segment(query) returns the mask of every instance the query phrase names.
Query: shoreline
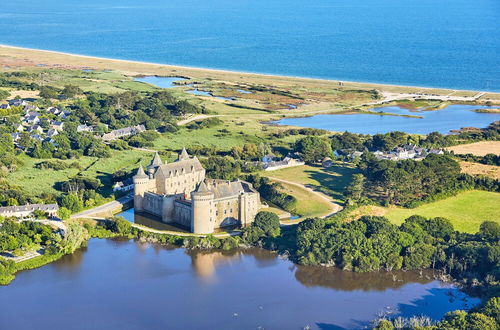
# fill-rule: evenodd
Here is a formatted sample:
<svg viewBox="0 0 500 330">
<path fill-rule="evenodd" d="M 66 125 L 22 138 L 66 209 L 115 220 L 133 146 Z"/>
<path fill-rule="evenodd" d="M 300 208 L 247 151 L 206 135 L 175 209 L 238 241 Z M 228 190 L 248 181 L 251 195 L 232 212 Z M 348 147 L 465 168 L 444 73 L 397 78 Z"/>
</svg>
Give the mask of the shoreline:
<svg viewBox="0 0 500 330">
<path fill-rule="evenodd" d="M 500 94 L 500 91 L 477 90 L 471 89 L 460 89 L 445 87 L 437 87 L 406 85 L 380 83 L 332 79 L 295 76 L 244 71 L 238 71 L 223 69 L 218 69 L 198 67 L 182 65 L 173 65 L 169 64 L 134 60 L 119 59 L 78 54 L 65 52 L 31 48 L 8 45 L 0 43 L 0 53 L 2 49 L 11 50 L 15 50 L 39 53 L 50 55 L 50 54 L 75 58 L 105 61 L 126 64 L 137 64 L 149 66 L 159 66 L 166 69 L 196 71 L 215 74 L 225 74 L 249 76 L 254 76 L 281 80 L 285 79 L 289 79 L 329 84 L 336 84 L 340 83 L 350 85 L 360 85 L 371 86 L 382 89 L 386 88 L 406 88 L 418 90 L 438 90 L 456 92 L 485 93 L 492 94 Z M 151 74 L 160 77 L 164 76 L 159 74 Z"/>
</svg>

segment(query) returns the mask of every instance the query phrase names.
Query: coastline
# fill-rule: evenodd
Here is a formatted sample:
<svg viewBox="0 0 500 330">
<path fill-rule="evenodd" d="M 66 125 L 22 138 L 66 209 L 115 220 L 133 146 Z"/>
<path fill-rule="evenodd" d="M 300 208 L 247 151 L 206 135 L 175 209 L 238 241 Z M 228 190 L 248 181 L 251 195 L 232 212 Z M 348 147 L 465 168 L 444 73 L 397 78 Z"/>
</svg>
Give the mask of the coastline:
<svg viewBox="0 0 500 330">
<path fill-rule="evenodd" d="M 402 90 L 424 91 L 436 95 L 456 92 L 476 94 L 478 93 L 495 94 L 500 98 L 500 92 L 477 90 L 445 88 L 378 83 L 315 78 L 262 73 L 247 72 L 186 66 L 174 65 L 161 63 L 109 58 L 55 51 L 23 47 L 0 44 L 0 57 L 6 57 L 14 55 L 18 55 L 25 56 L 24 60 L 34 60 L 28 56 L 33 55 L 40 58 L 39 62 L 48 61 L 47 65 L 61 64 L 55 62 L 60 61 L 62 57 L 67 59 L 67 65 L 71 65 L 71 61 L 76 66 L 83 66 L 77 62 L 83 59 L 89 60 L 87 66 L 93 66 L 102 68 L 106 68 L 106 66 L 123 64 L 133 66 L 141 66 L 143 70 L 150 70 L 155 69 L 155 71 L 139 72 L 134 71 L 129 73 L 137 75 L 151 75 L 164 76 L 165 73 L 155 72 L 165 70 L 169 71 L 172 76 L 182 76 L 183 74 L 178 72 L 187 72 L 187 75 L 197 76 L 199 74 L 218 76 L 231 76 L 232 80 L 246 78 L 257 78 L 274 81 L 298 82 L 320 85 L 331 85 L 347 87 L 353 87 L 369 89 L 377 89 L 383 91 L 405 92 Z M 126 67 L 121 70 L 126 71 Z"/>
</svg>

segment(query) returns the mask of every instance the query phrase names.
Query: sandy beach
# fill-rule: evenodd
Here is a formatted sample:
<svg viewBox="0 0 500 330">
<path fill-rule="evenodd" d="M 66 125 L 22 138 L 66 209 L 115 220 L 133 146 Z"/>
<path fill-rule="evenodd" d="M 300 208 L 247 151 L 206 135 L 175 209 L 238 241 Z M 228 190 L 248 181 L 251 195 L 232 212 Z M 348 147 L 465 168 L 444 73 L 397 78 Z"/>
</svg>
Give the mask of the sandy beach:
<svg viewBox="0 0 500 330">
<path fill-rule="evenodd" d="M 477 97 L 479 101 L 492 100 L 500 100 L 500 93 L 480 92 L 482 91 L 448 89 L 413 86 L 406 86 L 370 83 L 318 79 L 253 73 L 190 67 L 116 59 L 104 58 L 60 52 L 17 47 L 6 45 L 0 45 L 0 63 L 6 70 L 18 67 L 46 67 L 75 69 L 116 70 L 132 76 L 148 75 L 188 77 L 192 79 L 209 79 L 220 80 L 232 83 L 248 83 L 279 87 L 283 86 L 300 85 L 304 88 L 312 87 L 317 88 L 340 87 L 361 89 L 365 90 L 374 89 L 384 93 L 406 94 L 410 96 L 414 94 L 421 94 L 429 97 L 436 96 Z"/>
</svg>

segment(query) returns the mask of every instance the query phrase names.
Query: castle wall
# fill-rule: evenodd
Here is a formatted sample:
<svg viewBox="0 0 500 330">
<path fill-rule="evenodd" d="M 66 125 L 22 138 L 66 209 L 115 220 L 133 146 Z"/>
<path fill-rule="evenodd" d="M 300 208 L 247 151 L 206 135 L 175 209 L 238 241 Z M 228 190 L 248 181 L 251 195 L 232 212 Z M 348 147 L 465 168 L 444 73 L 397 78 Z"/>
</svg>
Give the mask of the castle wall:
<svg viewBox="0 0 500 330">
<path fill-rule="evenodd" d="M 249 194 L 245 194 L 240 196 L 240 220 L 242 226 L 246 226 L 252 223 L 261 206 L 260 199 L 260 195 L 257 193 L 251 193 Z"/>
<path fill-rule="evenodd" d="M 196 189 L 197 185 L 205 179 L 205 170 L 201 171 L 197 171 L 184 173 L 177 173 L 177 175 L 173 175 L 170 177 L 165 177 L 163 172 L 159 172 L 155 178 L 156 182 L 156 186 L 158 193 L 170 195 L 173 194 L 186 194 L 186 198 L 189 198 L 189 194 Z"/>
<path fill-rule="evenodd" d="M 215 200 L 214 199 L 215 209 L 215 222 L 214 227 L 217 228 L 235 225 L 239 224 L 239 196 L 231 196 L 233 197 Z"/>
<path fill-rule="evenodd" d="M 196 157 L 190 159 L 185 151 L 179 157 L 178 163 L 161 165 L 161 160 L 155 158 L 150 166 L 148 171 L 149 175 L 145 174 L 141 165 L 134 179 L 135 188 L 134 193 L 134 206 L 137 211 L 144 211 L 161 218 L 163 222 L 170 223 L 174 222 L 191 229 L 193 233 L 205 234 L 212 233 L 214 229 L 227 226 L 240 225 L 245 226 L 250 224 L 253 220 L 260 207 L 260 201 L 259 194 L 253 190 L 248 183 L 221 181 L 223 185 L 218 186 L 214 179 L 212 187 L 202 183 L 205 179 L 205 171 Z"/>
<path fill-rule="evenodd" d="M 191 229 L 192 207 L 192 205 L 181 201 L 176 201 L 174 204 L 173 217 L 175 220 L 175 222 L 183 226 Z"/>
<path fill-rule="evenodd" d="M 163 217 L 163 197 L 164 196 L 149 192 L 145 192 L 144 195 L 143 199 L 142 204 L 143 211 L 150 213 L 159 217 Z"/>
</svg>

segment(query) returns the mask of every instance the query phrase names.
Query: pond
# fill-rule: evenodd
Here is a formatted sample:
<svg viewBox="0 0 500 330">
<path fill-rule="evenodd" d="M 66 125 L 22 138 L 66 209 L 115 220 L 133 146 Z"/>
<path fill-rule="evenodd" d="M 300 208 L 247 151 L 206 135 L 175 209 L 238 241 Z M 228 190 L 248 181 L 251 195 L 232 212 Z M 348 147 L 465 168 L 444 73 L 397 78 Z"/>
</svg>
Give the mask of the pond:
<svg viewBox="0 0 500 330">
<path fill-rule="evenodd" d="M 444 134 L 448 134 L 451 130 L 455 130 L 464 127 L 473 127 L 482 128 L 486 127 L 491 123 L 500 119 L 500 113 L 480 113 L 472 110 L 479 109 L 491 108 L 486 106 L 468 105 L 451 105 L 440 110 L 431 111 L 419 110 L 411 110 L 396 106 L 375 108 L 370 110 L 378 112 L 383 112 L 400 115 L 418 116 L 422 118 L 386 115 L 370 114 L 333 114 L 317 115 L 309 117 L 297 118 L 286 118 L 272 123 L 274 124 L 323 129 L 333 131 L 341 132 L 346 131 L 354 133 L 369 134 L 385 133 L 397 130 L 413 134 L 427 134 L 434 131 Z"/>
<path fill-rule="evenodd" d="M 0 304 L 2 329 L 59 329 L 63 323 L 65 329 L 253 329 L 261 327 L 268 329 L 301 329 L 306 326 L 316 329 L 358 329 L 366 326 L 379 314 L 408 316 L 425 314 L 437 320 L 450 310 L 470 308 L 478 303 L 478 299 L 469 297 L 453 286 L 434 280 L 432 272 L 383 272 L 366 274 L 347 272 L 331 268 L 298 266 L 264 249 L 201 252 L 126 240 L 91 239 L 87 247 L 44 267 L 19 273 L 11 284 L 0 288 Z"/>
<path fill-rule="evenodd" d="M 220 96 L 215 96 L 213 95 L 209 92 L 196 89 L 192 90 L 189 90 L 186 92 L 194 95 L 203 96 L 215 97 L 214 98 L 225 100 L 234 100 L 233 98 L 229 98 Z"/>
<path fill-rule="evenodd" d="M 162 88 L 173 88 L 179 86 L 173 83 L 185 80 L 184 78 L 174 77 L 170 77 L 150 76 L 144 76 L 146 77 L 142 77 L 134 78 L 135 81 L 146 83 Z"/>
</svg>

